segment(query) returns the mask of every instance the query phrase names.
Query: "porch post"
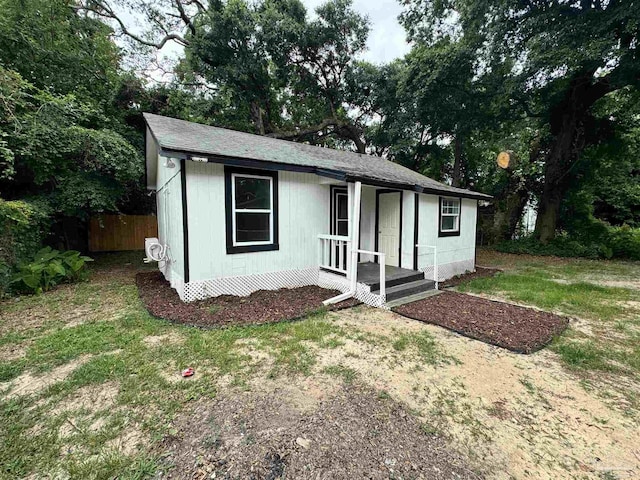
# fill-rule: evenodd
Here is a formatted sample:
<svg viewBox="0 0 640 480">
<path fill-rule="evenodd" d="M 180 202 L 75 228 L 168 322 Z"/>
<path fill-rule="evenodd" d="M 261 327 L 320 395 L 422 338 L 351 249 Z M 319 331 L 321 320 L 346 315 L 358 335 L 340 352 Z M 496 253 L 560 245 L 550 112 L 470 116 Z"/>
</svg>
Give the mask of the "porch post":
<svg viewBox="0 0 640 480">
<path fill-rule="evenodd" d="M 357 251 L 359 247 L 361 196 L 362 185 L 359 181 L 355 183 L 353 201 L 353 212 L 351 226 L 351 289 L 355 294 L 357 283 L 358 259 L 358 255 Z"/>
</svg>

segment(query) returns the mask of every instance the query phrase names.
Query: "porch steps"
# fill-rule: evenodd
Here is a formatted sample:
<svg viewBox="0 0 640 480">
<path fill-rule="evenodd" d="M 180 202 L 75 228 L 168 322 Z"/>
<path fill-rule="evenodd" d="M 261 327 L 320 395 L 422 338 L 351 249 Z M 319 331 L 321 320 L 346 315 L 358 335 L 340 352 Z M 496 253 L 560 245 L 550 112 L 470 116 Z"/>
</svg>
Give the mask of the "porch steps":
<svg viewBox="0 0 640 480">
<path fill-rule="evenodd" d="M 395 272 L 387 273 L 385 280 L 385 287 L 388 295 L 390 288 L 403 285 L 409 283 L 420 281 L 425 279 L 424 273 L 417 271 L 412 271 L 404 270 L 399 274 Z M 372 292 L 380 290 L 379 273 L 377 279 L 371 283 L 367 282 Z"/>
<path fill-rule="evenodd" d="M 386 289 L 386 299 L 388 302 L 394 300 L 411 296 L 417 294 L 425 292 L 430 290 L 434 290 L 435 286 L 435 281 L 424 279 L 424 274 L 420 273 L 422 279 L 420 280 L 409 281 L 405 278 L 403 283 L 397 284 Z M 374 291 L 372 285 L 372 293 L 380 294 L 379 287 Z"/>
<path fill-rule="evenodd" d="M 387 302 L 387 306 L 390 308 L 394 308 L 403 305 L 421 300 L 441 294 L 443 291 L 434 289 L 423 292 L 400 298 Z"/>
</svg>

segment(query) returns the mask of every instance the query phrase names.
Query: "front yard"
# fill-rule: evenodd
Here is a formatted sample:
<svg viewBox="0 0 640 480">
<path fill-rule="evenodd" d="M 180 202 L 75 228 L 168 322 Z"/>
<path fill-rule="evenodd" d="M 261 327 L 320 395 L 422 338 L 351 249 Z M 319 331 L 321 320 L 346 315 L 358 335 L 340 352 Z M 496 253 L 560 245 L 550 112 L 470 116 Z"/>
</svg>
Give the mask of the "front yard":
<svg viewBox="0 0 640 480">
<path fill-rule="evenodd" d="M 139 253 L 106 255 L 98 259 L 88 282 L 62 287 L 43 295 L 0 303 L 0 474 L 5 478 L 257 478 L 634 478 L 640 475 L 640 415 L 640 264 L 549 259 L 480 252 L 478 264 L 505 269 L 501 274 L 462 285 L 459 290 L 565 314 L 573 318 L 568 329 L 548 347 L 532 355 L 521 355 L 392 313 L 361 306 L 337 312 L 320 311 L 298 322 L 208 330 L 175 325 L 153 318 L 141 305 L 135 283 L 135 272 L 143 268 Z M 197 372 L 191 379 L 181 379 L 179 372 L 190 365 Z"/>
</svg>

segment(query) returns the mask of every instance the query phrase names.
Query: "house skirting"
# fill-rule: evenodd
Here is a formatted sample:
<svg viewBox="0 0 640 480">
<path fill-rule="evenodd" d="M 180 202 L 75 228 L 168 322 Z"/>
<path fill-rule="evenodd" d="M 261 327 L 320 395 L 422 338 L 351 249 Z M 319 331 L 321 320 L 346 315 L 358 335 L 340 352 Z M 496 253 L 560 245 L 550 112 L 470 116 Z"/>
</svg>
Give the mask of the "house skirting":
<svg viewBox="0 0 640 480">
<path fill-rule="evenodd" d="M 465 273 L 475 271 L 475 259 L 469 259 L 443 264 L 438 264 L 438 281 L 441 282 L 458 275 L 461 275 Z M 418 269 L 425 273 L 425 278 L 432 280 L 434 279 L 434 265 L 428 265 Z"/>
<path fill-rule="evenodd" d="M 246 296 L 258 290 L 275 290 L 283 288 L 294 288 L 312 285 L 316 285 L 322 288 L 333 289 L 344 293 L 350 290 L 350 281 L 343 276 L 334 274 L 315 268 L 283 271 L 197 281 L 191 281 L 185 284 L 181 277 L 167 265 L 159 268 L 171 285 L 177 292 L 181 300 L 188 302 L 223 295 Z M 457 275 L 474 270 L 474 259 L 438 265 L 440 282 Z M 381 308 L 386 308 L 386 299 L 379 295 L 372 293 L 368 285 L 361 283 L 356 283 L 355 298 L 370 306 Z M 433 265 L 421 269 L 425 274 L 425 278 L 433 279 Z"/>
</svg>

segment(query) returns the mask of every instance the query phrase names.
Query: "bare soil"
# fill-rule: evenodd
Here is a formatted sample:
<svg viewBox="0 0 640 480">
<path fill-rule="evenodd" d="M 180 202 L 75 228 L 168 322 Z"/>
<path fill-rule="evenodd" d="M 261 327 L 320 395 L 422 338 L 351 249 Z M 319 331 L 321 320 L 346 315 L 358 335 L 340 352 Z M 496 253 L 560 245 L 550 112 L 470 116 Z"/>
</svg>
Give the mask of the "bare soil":
<svg viewBox="0 0 640 480">
<path fill-rule="evenodd" d="M 388 398 L 379 396 L 375 390 L 358 385 L 344 385 L 312 407 L 299 408 L 289 390 L 247 392 L 224 396 L 212 403 L 202 403 L 176 421 L 176 435 L 166 439 L 161 449 L 172 452 L 167 462 L 176 466 L 168 473 L 171 479 L 201 479 L 210 478 L 270 480 L 287 478 L 340 479 L 387 479 L 392 478 L 465 479 L 480 478 L 459 454 L 454 453 L 442 438 L 425 432 L 419 421 L 400 404 Z"/>
<path fill-rule="evenodd" d="M 445 327 L 457 333 L 520 353 L 532 353 L 544 347 L 557 335 L 566 329 L 569 322 L 568 318 L 546 312 L 454 292 L 445 292 L 439 295 L 396 307 L 394 311 L 407 317 Z"/>
<path fill-rule="evenodd" d="M 140 297 L 148 311 L 156 317 L 179 323 L 202 327 L 214 327 L 234 325 L 256 325 L 298 319 L 323 308 L 323 301 L 335 296 L 341 292 L 313 286 L 275 290 L 261 290 L 245 297 L 226 295 L 188 303 L 182 301 L 175 290 L 171 288 L 160 272 L 146 272 L 135 275 Z M 351 299 L 328 307 L 329 310 L 335 310 L 359 304 L 357 300 Z"/>
</svg>

